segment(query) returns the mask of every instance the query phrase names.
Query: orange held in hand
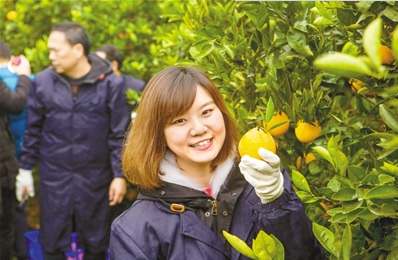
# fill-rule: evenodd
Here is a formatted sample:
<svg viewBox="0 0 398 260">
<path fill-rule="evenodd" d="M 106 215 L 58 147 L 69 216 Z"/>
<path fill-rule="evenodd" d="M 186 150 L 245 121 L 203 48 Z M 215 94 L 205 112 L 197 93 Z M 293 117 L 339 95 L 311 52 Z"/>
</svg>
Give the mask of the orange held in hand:
<svg viewBox="0 0 398 260">
<path fill-rule="evenodd" d="M 318 121 L 312 122 L 314 123 L 307 123 L 302 121 L 304 120 L 300 120 L 297 124 L 295 131 L 296 138 L 301 142 L 304 143 L 310 143 L 314 141 L 321 133 L 321 127 L 318 123 Z"/>
<path fill-rule="evenodd" d="M 286 113 L 282 111 L 278 112 L 275 112 L 273 116 L 269 122 L 264 126 L 270 134 L 274 137 L 278 137 L 283 135 L 288 131 L 289 127 L 289 119 Z M 271 127 L 278 123 L 282 123 L 280 122 L 286 122 L 282 124 L 270 130 Z"/>
<path fill-rule="evenodd" d="M 251 157 L 262 160 L 258 153 L 260 147 L 264 148 L 276 154 L 276 146 L 275 141 L 273 137 L 270 133 L 265 131 L 259 127 L 255 127 L 250 130 L 244 134 L 240 141 L 238 147 L 239 153 L 243 158 L 243 155 L 248 155 Z"/>
</svg>

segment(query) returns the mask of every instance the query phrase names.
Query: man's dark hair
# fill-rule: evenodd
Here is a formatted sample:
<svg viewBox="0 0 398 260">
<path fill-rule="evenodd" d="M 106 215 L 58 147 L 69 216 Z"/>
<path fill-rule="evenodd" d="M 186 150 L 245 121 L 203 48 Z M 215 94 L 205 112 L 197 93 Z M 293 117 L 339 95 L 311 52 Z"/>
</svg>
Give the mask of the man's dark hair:
<svg viewBox="0 0 398 260">
<path fill-rule="evenodd" d="M 11 51 L 8 44 L 5 42 L 0 40 L 0 57 L 1 59 L 5 59 L 9 60 L 11 57 Z"/>
<path fill-rule="evenodd" d="M 88 56 L 90 49 L 91 41 L 90 43 L 90 38 L 88 34 L 83 26 L 77 23 L 69 22 L 63 22 L 65 23 L 61 23 L 54 26 L 53 27 L 51 31 L 56 31 L 63 32 L 65 33 L 65 37 L 66 39 L 72 46 L 79 43 L 83 45 L 85 55 Z"/>
<path fill-rule="evenodd" d="M 118 69 L 120 70 L 121 66 L 122 68 L 123 61 L 123 57 L 121 53 L 118 48 L 113 45 L 107 44 L 109 45 L 103 45 L 96 50 L 97 51 L 104 52 L 106 56 L 106 59 L 111 62 L 113 61 L 117 61 L 118 63 Z"/>
</svg>

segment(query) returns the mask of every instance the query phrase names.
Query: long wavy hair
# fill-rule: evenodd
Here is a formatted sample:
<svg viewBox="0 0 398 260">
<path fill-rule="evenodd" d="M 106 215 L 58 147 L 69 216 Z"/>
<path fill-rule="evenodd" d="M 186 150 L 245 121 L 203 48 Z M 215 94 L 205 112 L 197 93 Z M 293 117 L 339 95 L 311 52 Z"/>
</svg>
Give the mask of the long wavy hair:
<svg viewBox="0 0 398 260">
<path fill-rule="evenodd" d="M 230 114 L 225 104 L 222 96 L 219 90 L 207 75 L 199 69 L 194 67 L 177 67 L 173 66 L 165 69 L 156 74 L 148 83 L 145 89 L 137 111 L 137 116 L 134 122 L 130 125 L 127 136 L 124 142 L 122 157 L 122 165 L 124 173 L 128 181 L 139 186 L 144 189 L 149 190 L 161 187 L 163 183 L 160 177 L 160 165 L 166 151 L 166 140 L 164 131 L 166 126 L 171 123 L 174 118 L 188 111 L 194 102 L 198 85 L 206 89 L 223 115 L 226 131 L 226 137 L 223 145 L 219 153 L 211 164 L 211 170 L 213 170 L 230 156 L 240 157 L 236 149 L 239 139 L 239 133 L 236 126 L 235 120 Z"/>
</svg>

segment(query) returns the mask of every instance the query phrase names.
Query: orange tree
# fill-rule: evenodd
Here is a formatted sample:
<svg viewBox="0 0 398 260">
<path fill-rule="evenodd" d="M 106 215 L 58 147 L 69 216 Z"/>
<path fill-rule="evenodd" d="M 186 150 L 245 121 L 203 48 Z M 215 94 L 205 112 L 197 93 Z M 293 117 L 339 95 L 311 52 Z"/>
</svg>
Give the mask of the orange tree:
<svg viewBox="0 0 398 260">
<path fill-rule="evenodd" d="M 177 6 L 171 12 L 173 21 L 179 21 L 195 36 L 185 60 L 179 60 L 178 64 L 195 64 L 206 70 L 223 92 L 230 109 L 236 118 L 242 134 L 262 121 L 261 111 L 265 111 L 269 97 L 274 100 L 276 110 L 286 111 L 290 121 L 290 131 L 277 139 L 278 153 L 284 166 L 290 170 L 299 195 L 306 204 L 307 215 L 315 222 L 314 232 L 325 247 L 330 259 L 372 259 L 380 257 L 394 259 L 398 245 L 395 241 L 397 226 L 397 159 L 395 134 L 387 133 L 396 125 L 395 117 L 397 110 L 387 109 L 395 103 L 396 90 L 390 88 L 396 84 L 396 77 L 390 74 L 396 72 L 396 63 L 384 64 L 376 61 L 380 55 L 378 46 L 381 42 L 395 50 L 391 35 L 397 24 L 398 6 L 396 2 L 226 2 L 192 1 L 189 5 Z M 322 135 L 312 142 L 302 143 L 295 136 L 293 131 L 300 120 L 307 123 L 318 122 L 322 127 Z M 324 54 L 339 52 L 356 58 L 354 62 L 345 59 L 335 66 L 314 66 Z M 299 172 L 294 165 L 295 158 L 313 152 L 319 159 L 312 162 Z M 365 30 L 377 17 L 380 23 L 379 33 L 366 37 Z M 350 82 L 353 78 L 363 81 L 365 85 L 356 93 L 352 93 Z M 367 48 L 363 41 L 380 41 L 372 48 Z M 342 56 L 333 56 L 337 60 L 341 60 Z"/>
<path fill-rule="evenodd" d="M 36 72 L 48 66 L 45 44 L 48 31 L 54 23 L 66 20 L 73 20 L 86 26 L 92 36 L 94 48 L 104 43 L 114 43 L 126 54 L 126 72 L 147 79 L 163 67 L 171 65 L 195 65 L 205 70 L 220 88 L 231 112 L 237 121 L 241 134 L 261 124 L 270 99 L 274 101 L 275 111 L 284 111 L 289 119 L 289 131 L 275 139 L 282 165 L 289 170 L 298 193 L 305 203 L 307 214 L 316 224 L 315 232 L 324 238 L 323 243 L 330 259 L 393 259 L 398 245 L 394 238 L 397 234 L 397 214 L 395 189 L 397 185 L 397 155 L 396 96 L 397 75 L 396 61 L 382 64 L 378 45 L 388 46 L 397 58 L 397 32 L 393 33 L 398 21 L 398 2 L 390 1 L 290 1 L 231 1 L 227 0 L 145 1 L 45 1 L 0 1 L 0 26 L 1 38 L 11 42 L 14 53 L 25 53 L 32 61 Z M 301 143 L 295 135 L 295 128 L 301 120 L 305 123 L 318 122 L 322 129 L 320 136 L 310 143 Z M 299 169 L 295 165 L 296 158 L 313 153 L 317 159 Z M 340 56 L 333 56 L 335 67 L 330 68 L 321 63 L 333 52 Z M 17 11 L 17 17 L 11 21 L 5 19 L 9 10 Z M 361 88 L 354 93 L 351 89 L 352 82 L 361 82 Z M 388 189 L 389 197 L 380 194 L 380 189 Z M 371 23 L 379 17 L 380 28 Z"/>
</svg>

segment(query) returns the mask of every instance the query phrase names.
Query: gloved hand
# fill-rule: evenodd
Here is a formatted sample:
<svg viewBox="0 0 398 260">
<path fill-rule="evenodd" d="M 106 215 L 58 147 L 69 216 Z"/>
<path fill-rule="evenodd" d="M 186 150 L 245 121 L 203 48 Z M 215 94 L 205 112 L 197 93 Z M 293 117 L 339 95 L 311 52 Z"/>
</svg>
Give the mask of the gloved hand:
<svg viewBox="0 0 398 260">
<path fill-rule="evenodd" d="M 263 203 L 267 203 L 276 199 L 282 195 L 284 188 L 283 183 L 284 181 L 283 176 L 280 170 L 280 158 L 274 153 L 263 148 L 260 148 L 258 153 L 263 160 L 259 160 L 246 155 L 243 156 L 239 165 L 241 172 L 244 176 L 247 181 L 254 187 L 256 193 L 260 198 Z"/>
<path fill-rule="evenodd" d="M 21 169 L 19 169 L 19 173 L 16 177 L 16 197 L 19 202 L 22 202 L 26 200 L 27 195 L 31 197 L 35 196 L 34 187 L 34 182 L 31 170 Z"/>
</svg>

